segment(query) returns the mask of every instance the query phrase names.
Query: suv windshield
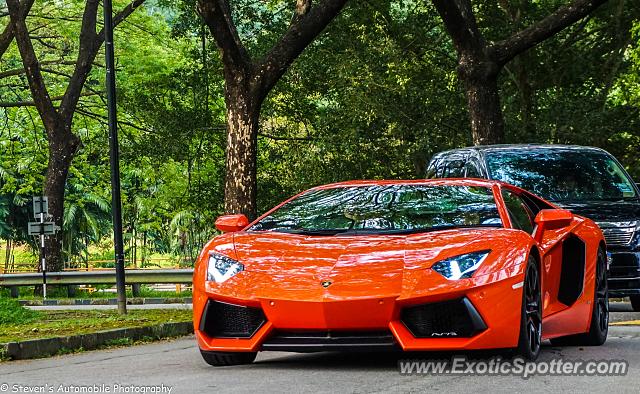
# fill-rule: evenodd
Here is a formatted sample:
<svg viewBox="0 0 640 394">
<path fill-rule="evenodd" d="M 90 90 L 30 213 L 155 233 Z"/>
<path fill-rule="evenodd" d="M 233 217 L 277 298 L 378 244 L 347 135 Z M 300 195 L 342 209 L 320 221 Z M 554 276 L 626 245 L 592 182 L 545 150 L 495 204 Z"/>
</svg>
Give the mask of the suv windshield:
<svg viewBox="0 0 640 394">
<path fill-rule="evenodd" d="M 595 151 L 535 149 L 529 150 L 486 152 L 489 178 L 506 182 L 530 191 L 550 201 L 567 202 L 596 201 L 616 201 L 638 198 L 633 184 L 624 171 L 616 161 L 606 153 Z"/>
<path fill-rule="evenodd" d="M 371 185 L 311 190 L 290 201 L 252 226 L 248 231 L 273 231 L 315 235 L 335 235 L 343 233 L 368 234 L 374 233 L 395 234 L 432 231 L 459 227 L 502 226 L 492 190 L 486 187 L 479 187 L 440 185 Z"/>
</svg>

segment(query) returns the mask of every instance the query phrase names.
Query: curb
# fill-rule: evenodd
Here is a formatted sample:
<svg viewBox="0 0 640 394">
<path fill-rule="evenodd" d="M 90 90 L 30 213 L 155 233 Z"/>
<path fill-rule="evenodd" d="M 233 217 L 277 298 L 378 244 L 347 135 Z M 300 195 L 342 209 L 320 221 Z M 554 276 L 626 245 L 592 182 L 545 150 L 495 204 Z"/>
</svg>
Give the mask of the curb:
<svg viewBox="0 0 640 394">
<path fill-rule="evenodd" d="M 176 337 L 193 334 L 193 322 L 179 322 L 177 323 L 166 323 L 154 326 L 107 330 L 93 333 L 62 337 L 14 342 L 0 344 L 0 356 L 13 360 L 18 360 L 47 357 L 57 354 L 61 351 L 92 350 L 120 339 L 141 340 L 147 338 L 159 339 Z"/>
<path fill-rule="evenodd" d="M 81 305 L 117 305 L 117 298 L 97 298 L 95 299 L 59 299 L 37 300 L 19 300 L 19 303 L 23 306 L 58 306 Z M 170 304 L 192 304 L 192 297 L 186 298 L 127 298 L 127 305 L 147 305 Z"/>
<path fill-rule="evenodd" d="M 635 338 L 640 337 L 640 330 L 638 326 L 630 325 L 618 325 L 614 326 L 609 326 L 609 336 L 614 337 L 633 337 Z"/>
</svg>

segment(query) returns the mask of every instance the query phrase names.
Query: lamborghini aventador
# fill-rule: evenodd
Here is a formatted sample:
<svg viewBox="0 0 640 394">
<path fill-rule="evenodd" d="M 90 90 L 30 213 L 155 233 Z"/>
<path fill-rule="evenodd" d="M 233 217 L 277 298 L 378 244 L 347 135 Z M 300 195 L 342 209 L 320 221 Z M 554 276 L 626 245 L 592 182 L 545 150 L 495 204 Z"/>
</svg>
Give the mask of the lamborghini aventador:
<svg viewBox="0 0 640 394">
<path fill-rule="evenodd" d="M 223 234 L 210 241 L 199 256 L 194 275 L 194 329 L 204 361 L 212 365 L 229 365 L 253 362 L 258 351 L 290 351 L 294 352 L 380 350 L 410 351 L 490 349 L 512 349 L 527 359 L 536 359 L 544 339 L 556 344 L 602 345 L 608 332 L 607 248 L 601 230 L 593 221 L 559 208 L 522 189 L 496 181 L 458 179 L 410 181 L 362 181 L 333 184 L 310 189 L 282 203 L 251 223 L 242 215 L 222 216 L 215 225 Z"/>
</svg>

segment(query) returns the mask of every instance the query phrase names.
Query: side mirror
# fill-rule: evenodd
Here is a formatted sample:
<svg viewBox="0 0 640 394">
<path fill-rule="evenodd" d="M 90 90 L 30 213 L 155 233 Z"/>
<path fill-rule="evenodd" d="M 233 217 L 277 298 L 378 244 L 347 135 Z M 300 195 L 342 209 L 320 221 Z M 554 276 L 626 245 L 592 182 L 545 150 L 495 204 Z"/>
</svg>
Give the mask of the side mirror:
<svg viewBox="0 0 640 394">
<path fill-rule="evenodd" d="M 542 209 L 537 215 L 535 219 L 536 226 L 536 230 L 533 237 L 539 242 L 541 242 L 544 231 L 564 227 L 568 225 L 572 222 L 574 215 L 569 210 L 563 209 Z"/>
<path fill-rule="evenodd" d="M 249 222 L 246 216 L 242 214 L 238 214 L 236 215 L 227 215 L 221 216 L 215 221 L 215 225 L 217 229 L 223 232 L 236 232 L 241 230 L 247 226 Z"/>
</svg>

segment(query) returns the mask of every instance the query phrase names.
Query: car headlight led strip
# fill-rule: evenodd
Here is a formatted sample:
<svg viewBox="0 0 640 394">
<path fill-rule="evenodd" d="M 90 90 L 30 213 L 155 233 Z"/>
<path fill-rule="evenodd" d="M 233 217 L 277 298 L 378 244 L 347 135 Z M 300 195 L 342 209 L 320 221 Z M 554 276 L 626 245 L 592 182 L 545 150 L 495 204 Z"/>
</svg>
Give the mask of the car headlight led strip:
<svg viewBox="0 0 640 394">
<path fill-rule="evenodd" d="M 437 272 L 449 280 L 458 280 L 472 277 L 472 276 L 486 259 L 490 252 L 490 250 L 484 250 L 460 255 L 442 260 L 434 264 L 431 269 Z"/>
<path fill-rule="evenodd" d="M 244 270 L 244 265 L 226 256 L 216 253 L 210 253 L 207 271 L 207 281 L 213 281 L 217 283 L 223 283 Z"/>
</svg>

